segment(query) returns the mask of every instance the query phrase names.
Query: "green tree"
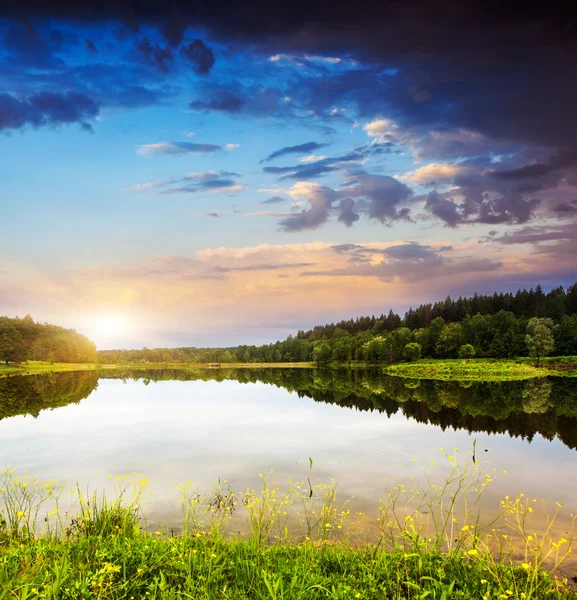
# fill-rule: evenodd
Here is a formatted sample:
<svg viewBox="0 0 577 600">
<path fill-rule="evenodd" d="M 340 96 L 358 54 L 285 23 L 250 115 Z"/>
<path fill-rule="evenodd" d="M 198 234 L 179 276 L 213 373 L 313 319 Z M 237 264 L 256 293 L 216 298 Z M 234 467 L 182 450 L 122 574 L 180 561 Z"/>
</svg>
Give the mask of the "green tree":
<svg viewBox="0 0 577 600">
<path fill-rule="evenodd" d="M 474 357 L 476 352 L 474 346 L 470 344 L 466 344 L 462 345 L 459 351 L 459 358 L 466 359 L 472 358 Z"/>
<path fill-rule="evenodd" d="M 551 330 L 553 327 L 553 321 L 548 318 L 531 318 L 527 324 L 527 328 L 526 343 L 531 357 L 537 358 L 538 365 L 541 357 L 545 357 L 552 353 L 555 347 L 555 341 Z"/>
<path fill-rule="evenodd" d="M 22 336 L 18 330 L 10 322 L 0 322 L 0 360 L 4 360 L 7 365 L 11 361 L 15 361 L 21 359 L 20 353 L 21 349 Z"/>
<path fill-rule="evenodd" d="M 412 362 L 421 359 L 421 353 L 422 349 L 421 345 L 415 342 L 413 342 L 406 345 L 403 350 L 403 356 L 408 362 Z"/>
<path fill-rule="evenodd" d="M 332 350 L 330 346 L 327 342 L 321 342 L 314 346 L 313 355 L 313 359 L 317 364 L 326 363 L 330 361 L 332 357 Z"/>
<path fill-rule="evenodd" d="M 457 356 L 460 348 L 462 346 L 463 338 L 462 326 L 458 323 L 450 323 L 445 326 L 440 335 L 435 348 L 438 355 L 441 357 L 449 358 Z"/>
<path fill-rule="evenodd" d="M 429 356 L 433 356 L 436 351 L 436 346 L 445 327 L 445 320 L 441 317 L 437 317 L 431 321 L 427 329 L 428 334 L 426 338 L 427 340 L 427 347 L 423 346 L 425 351 L 425 355 Z"/>
</svg>

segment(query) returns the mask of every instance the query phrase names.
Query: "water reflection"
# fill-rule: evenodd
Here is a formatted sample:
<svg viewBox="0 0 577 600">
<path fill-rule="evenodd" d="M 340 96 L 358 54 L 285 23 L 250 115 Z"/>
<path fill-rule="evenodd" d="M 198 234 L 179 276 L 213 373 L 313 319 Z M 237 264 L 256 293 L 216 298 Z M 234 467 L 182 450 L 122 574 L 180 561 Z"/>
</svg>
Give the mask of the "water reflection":
<svg viewBox="0 0 577 600">
<path fill-rule="evenodd" d="M 0 379 L 0 419 L 20 415 L 31 415 L 37 418 L 42 410 L 57 408 L 73 403 L 77 403 L 86 398 L 95 390 L 98 384 L 99 374 L 94 371 L 89 372 L 74 372 L 19 376 L 11 376 Z"/>
<path fill-rule="evenodd" d="M 314 457 L 313 482 L 324 482 L 337 477 L 343 496 L 355 498 L 355 508 L 368 511 L 383 494 L 382 482 L 390 476 L 405 482 L 420 475 L 419 464 L 437 460 L 440 478 L 444 475 L 439 448 L 458 446 L 461 455 L 471 448 L 474 436 L 480 458 L 491 460 L 491 468 L 510 471 L 487 492 L 487 503 L 521 492 L 573 504 L 577 493 L 575 474 L 577 439 L 577 387 L 572 379 L 539 379 L 526 382 L 468 383 L 403 380 L 368 371 L 327 371 L 304 369 L 178 370 L 79 372 L 0 379 L 0 467 L 9 465 L 32 474 L 95 488 L 107 482 L 107 477 L 142 471 L 152 482 L 151 516 L 161 521 L 178 522 L 179 513 L 174 485 L 190 479 L 205 490 L 217 476 L 231 481 L 237 491 L 258 485 L 258 473 L 274 468 L 282 480 L 289 477 L 306 478 L 309 456 Z"/>
<path fill-rule="evenodd" d="M 16 376 L 0 379 L 0 419 L 21 414 L 39 415 L 40 411 L 79 402 L 96 390 L 99 379 L 141 380 L 145 385 L 159 381 L 231 381 L 272 384 L 316 401 L 364 411 L 377 411 L 391 415 L 399 413 L 418 422 L 440 426 L 443 430 L 450 427 L 471 432 L 504 433 L 531 441 L 537 433 L 549 440 L 559 438 L 568 448 L 577 449 L 577 385 L 573 378 L 542 378 L 525 381 L 501 382 L 456 382 L 406 379 L 386 376 L 376 371 L 349 370 L 341 371 L 302 369 L 228 369 L 189 371 L 168 369 L 146 371 L 132 370 L 98 372 L 74 372 L 46 375 Z"/>
</svg>

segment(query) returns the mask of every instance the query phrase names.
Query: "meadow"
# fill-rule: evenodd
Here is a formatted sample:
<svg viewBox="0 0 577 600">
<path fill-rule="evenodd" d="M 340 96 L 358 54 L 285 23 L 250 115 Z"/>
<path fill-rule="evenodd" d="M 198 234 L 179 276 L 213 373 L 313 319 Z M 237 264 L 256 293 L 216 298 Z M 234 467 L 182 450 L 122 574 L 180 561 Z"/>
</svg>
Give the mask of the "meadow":
<svg viewBox="0 0 577 600">
<path fill-rule="evenodd" d="M 445 476 L 436 478 L 434 464 L 422 465 L 426 484 L 409 486 L 390 480 L 373 519 L 348 509 L 348 501 L 339 498 L 336 482 L 312 484 L 312 459 L 307 479 L 280 484 L 273 471 L 259 475 L 260 486 L 241 492 L 232 491 L 227 481 L 216 481 L 212 489 L 202 493 L 189 482 L 179 486 L 182 526 L 177 532 L 147 522 L 144 507 L 148 480 L 143 476 L 111 476 L 112 497 L 39 480 L 7 469 L 0 476 L 0 598 L 101 599 L 173 598 L 336 599 L 445 599 L 454 598 L 577 599 L 571 578 L 575 517 L 563 515 L 563 506 L 547 507 L 539 498 L 505 497 L 487 522 L 478 505 L 486 490 L 501 473 L 476 460 L 474 449 L 460 460 L 456 451 L 441 451 Z M 64 510 L 68 493 L 73 505 Z"/>
<path fill-rule="evenodd" d="M 428 359 L 386 366 L 383 371 L 395 376 L 411 378 L 446 380 L 492 381 L 507 380 L 520 380 L 550 376 L 577 376 L 577 357 L 553 357 L 540 360 L 540 365 L 536 365 L 534 359 L 526 358 L 506 359 Z"/>
</svg>

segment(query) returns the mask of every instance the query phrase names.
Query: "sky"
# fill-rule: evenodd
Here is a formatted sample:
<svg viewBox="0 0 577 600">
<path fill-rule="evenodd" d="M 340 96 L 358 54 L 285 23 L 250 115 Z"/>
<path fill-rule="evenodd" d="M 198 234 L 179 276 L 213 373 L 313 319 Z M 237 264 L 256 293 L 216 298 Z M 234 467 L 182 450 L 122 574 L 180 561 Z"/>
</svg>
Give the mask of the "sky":
<svg viewBox="0 0 577 600">
<path fill-rule="evenodd" d="M 577 282 L 577 196 L 576 27 L 555 3 L 519 14 L 498 2 L 365 2 L 348 6 L 298 0 L 280 6 L 259 1 L 246 5 L 219 0 L 209 3 L 87 0 L 23 1 L 0 9 L 0 313 L 55 323 L 86 333 L 100 348 L 204 346 L 268 343 L 319 323 L 407 308 L 451 296 L 511 291 L 541 283 L 544 289 Z"/>
</svg>

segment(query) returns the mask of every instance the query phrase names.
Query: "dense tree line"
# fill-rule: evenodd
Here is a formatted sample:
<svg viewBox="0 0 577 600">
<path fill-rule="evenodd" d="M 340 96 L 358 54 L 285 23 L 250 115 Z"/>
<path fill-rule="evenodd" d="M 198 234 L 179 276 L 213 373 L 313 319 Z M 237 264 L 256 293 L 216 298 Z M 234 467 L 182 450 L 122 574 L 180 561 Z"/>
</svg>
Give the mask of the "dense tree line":
<svg viewBox="0 0 577 600">
<path fill-rule="evenodd" d="M 96 346 L 83 335 L 72 330 L 53 325 L 37 323 L 27 314 L 23 319 L 16 318 L 0 317 L 0 361 L 7 363 L 16 363 L 28 360 L 75 363 L 97 362 Z"/>
<path fill-rule="evenodd" d="M 316 327 L 272 344 L 257 346 L 244 345 L 225 348 L 199 348 L 193 347 L 103 351 L 99 352 L 99 360 L 104 363 L 163 362 L 220 363 L 300 362 L 333 363 L 343 364 L 352 361 L 365 361 L 371 364 L 416 360 L 420 358 L 510 358 L 533 355 L 537 360 L 544 356 L 577 356 L 577 283 L 566 290 L 560 287 L 545 293 L 539 285 L 535 289 L 521 290 L 514 294 L 475 295 L 470 298 L 447 299 L 443 301 L 412 308 L 402 317 L 392 312 L 378 317 L 363 317 Z"/>
</svg>

